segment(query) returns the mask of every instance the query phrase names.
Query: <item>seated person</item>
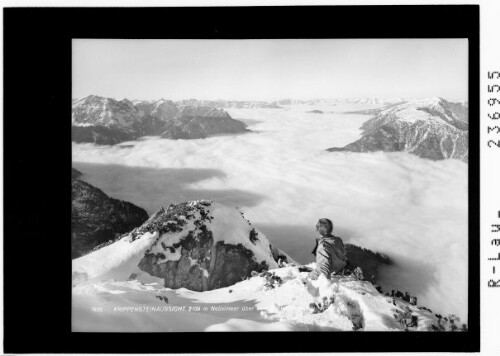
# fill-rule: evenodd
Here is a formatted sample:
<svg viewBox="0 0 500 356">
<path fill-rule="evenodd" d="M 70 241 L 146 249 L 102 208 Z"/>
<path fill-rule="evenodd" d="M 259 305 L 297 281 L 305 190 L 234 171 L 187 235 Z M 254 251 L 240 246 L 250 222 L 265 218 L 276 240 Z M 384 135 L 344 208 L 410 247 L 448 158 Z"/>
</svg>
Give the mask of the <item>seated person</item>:
<svg viewBox="0 0 500 356">
<path fill-rule="evenodd" d="M 318 221 L 316 228 L 321 237 L 316 240 L 316 246 L 313 251 L 313 253 L 316 257 L 316 269 L 309 273 L 309 278 L 315 280 L 322 274 L 326 276 L 329 280 L 331 273 L 337 273 L 343 270 L 346 265 L 346 255 L 344 245 L 341 238 L 336 236 L 332 235 L 333 228 L 333 224 L 331 220 L 324 218 Z"/>
</svg>

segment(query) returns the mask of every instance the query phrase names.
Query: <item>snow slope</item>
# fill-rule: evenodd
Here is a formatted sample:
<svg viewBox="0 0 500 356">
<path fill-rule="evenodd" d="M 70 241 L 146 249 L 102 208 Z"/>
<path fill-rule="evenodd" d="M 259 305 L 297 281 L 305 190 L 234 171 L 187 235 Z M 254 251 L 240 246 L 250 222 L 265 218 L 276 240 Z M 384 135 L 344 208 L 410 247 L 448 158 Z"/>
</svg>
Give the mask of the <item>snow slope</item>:
<svg viewBox="0 0 500 356">
<path fill-rule="evenodd" d="M 72 259 L 73 283 L 90 282 L 96 280 L 116 279 L 121 280 L 127 279 L 131 274 L 143 256 L 145 252 L 158 237 L 158 232 L 153 233 L 146 233 L 139 239 L 133 240 L 130 234 L 110 245 L 103 247 L 96 251 L 73 260 Z"/>
<path fill-rule="evenodd" d="M 420 331 L 430 330 L 432 324 L 437 324 L 437 318 L 430 312 L 397 299 L 393 305 L 392 299 L 379 293 L 370 282 L 356 280 L 351 277 L 337 277 L 329 281 L 322 277 L 315 281 L 308 280 L 306 272 L 299 272 L 296 267 L 286 267 L 269 271 L 282 278 L 283 283 L 275 288 L 268 288 L 264 277 L 256 276 L 229 287 L 203 292 L 195 292 L 183 288 L 175 290 L 163 287 L 161 283 L 144 274 L 140 275 L 134 280 L 104 280 L 99 282 L 78 284 L 73 289 L 72 331 L 115 332 L 215 331 L 351 331 L 355 329 L 366 331 L 402 331 L 405 327 L 393 316 L 408 306 L 413 316 L 418 316 L 418 326 L 409 329 Z M 335 299 L 324 312 L 314 313 L 309 304 L 322 303 L 324 297 Z"/>
</svg>

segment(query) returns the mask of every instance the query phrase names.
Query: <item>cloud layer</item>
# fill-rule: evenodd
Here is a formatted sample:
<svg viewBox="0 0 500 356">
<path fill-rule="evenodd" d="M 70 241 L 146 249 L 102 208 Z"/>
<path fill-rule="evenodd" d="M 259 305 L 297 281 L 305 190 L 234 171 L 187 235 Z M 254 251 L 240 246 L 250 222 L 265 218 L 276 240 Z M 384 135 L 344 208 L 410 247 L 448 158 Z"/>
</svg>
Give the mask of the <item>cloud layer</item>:
<svg viewBox="0 0 500 356">
<path fill-rule="evenodd" d="M 339 114 L 343 111 L 367 109 L 368 105 L 308 105 L 282 109 L 228 109 L 233 118 L 247 121 L 254 133 L 217 137 L 201 140 L 170 140 L 151 138 L 129 144 L 134 147 L 100 146 L 89 144 L 73 144 L 73 165 L 85 174 L 83 178 L 114 197 L 128 200 L 147 209 L 151 213 L 170 202 L 190 199 L 213 198 L 225 204 L 240 207 L 247 217 L 266 234 L 272 242 L 301 262 L 311 262 L 315 234 L 314 226 L 319 217 L 327 217 L 334 221 L 336 234 L 349 242 L 388 254 L 397 264 L 384 270 L 382 284 L 386 288 L 397 288 L 418 296 L 419 304 L 426 305 L 437 312 L 458 314 L 465 321 L 467 317 L 467 275 L 468 271 L 467 228 L 467 165 L 456 160 L 430 161 L 405 153 L 375 153 L 325 152 L 326 147 L 343 146 L 358 139 L 361 133 L 359 128 L 370 116 Z M 324 114 L 306 113 L 314 109 L 323 110 Z"/>
</svg>

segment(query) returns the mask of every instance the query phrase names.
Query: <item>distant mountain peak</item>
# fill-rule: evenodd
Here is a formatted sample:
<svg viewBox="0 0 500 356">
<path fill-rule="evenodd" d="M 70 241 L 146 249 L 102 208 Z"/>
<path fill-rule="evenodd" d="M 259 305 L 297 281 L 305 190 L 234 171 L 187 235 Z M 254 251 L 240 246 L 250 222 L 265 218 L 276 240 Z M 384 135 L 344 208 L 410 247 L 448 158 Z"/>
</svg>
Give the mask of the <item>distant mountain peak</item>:
<svg viewBox="0 0 500 356">
<path fill-rule="evenodd" d="M 334 147 L 327 151 L 348 151 L 359 152 L 382 151 L 391 152 L 402 151 L 414 154 L 423 158 L 438 160 L 451 158 L 468 162 L 468 109 L 460 103 L 453 103 L 439 97 L 413 100 L 393 106 L 381 111 L 375 116 L 362 125 L 363 137 L 357 141 L 340 148 Z"/>
</svg>

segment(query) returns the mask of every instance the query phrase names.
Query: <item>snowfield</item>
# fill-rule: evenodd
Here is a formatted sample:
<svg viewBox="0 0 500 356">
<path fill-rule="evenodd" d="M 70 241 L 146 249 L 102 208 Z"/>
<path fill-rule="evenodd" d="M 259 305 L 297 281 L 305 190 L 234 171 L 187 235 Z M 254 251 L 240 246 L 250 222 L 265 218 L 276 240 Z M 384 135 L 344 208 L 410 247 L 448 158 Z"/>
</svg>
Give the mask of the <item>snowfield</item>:
<svg viewBox="0 0 500 356">
<path fill-rule="evenodd" d="M 403 311 L 404 307 L 410 307 L 412 314 L 418 316 L 418 326 L 413 330 L 422 331 L 430 330 L 430 324 L 437 324 L 437 320 L 432 313 L 397 299 L 395 306 L 390 298 L 382 295 L 369 282 L 359 281 L 349 277 L 337 277 L 329 281 L 323 277 L 315 281 L 308 280 L 306 272 L 299 272 L 296 267 L 286 267 L 269 271 L 282 278 L 283 284 L 274 288 L 267 289 L 265 277 L 257 276 L 228 287 L 204 292 L 195 292 L 183 288 L 175 290 L 164 288 L 161 280 L 142 273 L 134 280 L 109 280 L 93 283 L 82 283 L 73 287 L 72 330 L 86 332 L 143 332 L 196 331 L 351 331 L 355 329 L 366 331 L 401 331 L 405 329 L 394 316 L 396 310 Z M 313 313 L 310 303 L 322 303 L 323 297 L 335 299 L 323 313 Z"/>
<path fill-rule="evenodd" d="M 119 279 L 127 279 L 139 263 L 145 252 L 158 237 L 158 232 L 154 233 L 146 233 L 139 239 L 133 241 L 131 234 L 110 245 L 106 246 L 72 261 L 73 282 L 85 282 L 94 280 Z"/>
</svg>

